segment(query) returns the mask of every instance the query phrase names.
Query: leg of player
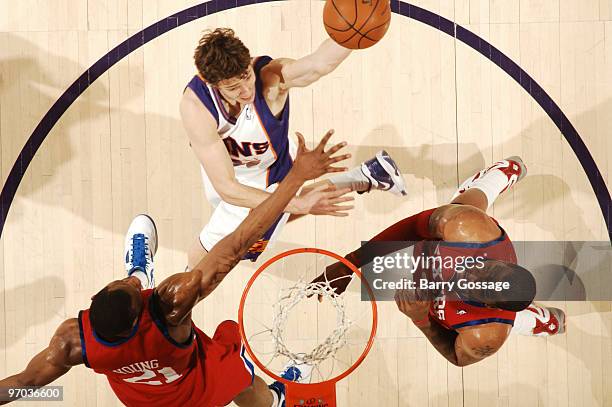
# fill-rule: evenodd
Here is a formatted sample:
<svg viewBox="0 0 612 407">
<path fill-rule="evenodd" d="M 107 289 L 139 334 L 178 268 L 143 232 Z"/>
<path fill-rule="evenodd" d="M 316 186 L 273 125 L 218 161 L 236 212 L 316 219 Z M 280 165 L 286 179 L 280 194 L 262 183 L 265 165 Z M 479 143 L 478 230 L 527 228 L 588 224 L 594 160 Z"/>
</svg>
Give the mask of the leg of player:
<svg viewBox="0 0 612 407">
<path fill-rule="evenodd" d="M 451 203 L 456 204 L 471 205 L 479 208 L 485 211 L 494 203 L 498 196 L 526 176 L 528 170 L 519 156 L 513 156 L 499 161 L 491 166 L 480 171 L 463 182 L 452 198 Z"/>
<path fill-rule="evenodd" d="M 529 307 L 524 310 L 517 313 L 511 333 L 515 333 L 528 336 L 548 336 L 565 333 L 565 313 L 560 309 L 552 307 L 545 307 L 532 303 Z"/>
<path fill-rule="evenodd" d="M 431 222 L 435 234 L 447 241 L 488 241 L 499 237 L 499 229 L 495 222 L 485 213 L 499 195 L 526 176 L 527 170 L 521 159 L 517 156 L 513 156 L 495 163 L 491 166 L 480 171 L 462 183 L 449 205 L 440 206 L 432 215 Z"/>
<path fill-rule="evenodd" d="M 373 158 L 362 163 L 358 166 L 344 173 L 336 174 L 325 180 L 339 189 L 348 188 L 359 193 L 364 193 L 376 189 L 390 192 L 401 197 L 407 195 L 404 180 L 396 163 L 385 150 L 377 152 Z"/>
<path fill-rule="evenodd" d="M 406 196 L 407 194 L 404 179 L 396 163 L 385 150 L 381 150 L 372 158 L 366 161 L 346 172 L 334 175 L 327 179 L 309 185 L 302 188 L 300 195 L 303 195 L 322 185 L 327 184 L 338 190 L 347 188 L 360 194 L 368 192 L 374 189 L 388 191 L 399 196 Z M 329 205 L 336 205 L 352 201 L 353 197 L 348 197 L 340 193 L 337 197 L 333 197 L 326 203 Z M 348 216 L 347 210 L 353 209 L 353 206 L 338 206 L 337 216 Z M 291 215 L 289 222 L 293 221 L 300 218 L 305 215 Z"/>
<path fill-rule="evenodd" d="M 156 224 L 148 215 L 140 214 L 133 219 L 126 234 L 124 247 L 125 251 L 125 266 L 128 277 L 133 276 L 137 277 L 140 281 L 143 289 L 147 289 L 155 287 L 153 258 L 157 250 L 158 244 Z"/>
<path fill-rule="evenodd" d="M 267 386 L 263 380 L 256 375 L 253 384 L 239 395 L 233 400 L 238 406 L 260 407 L 285 407 L 285 386 L 283 383 L 276 381 Z M 281 375 L 284 379 L 297 382 L 306 382 L 310 376 L 313 367 L 306 365 L 301 365 L 297 366 L 288 366 Z"/>
<path fill-rule="evenodd" d="M 275 393 L 266 384 L 263 379 L 256 375 L 254 378 L 253 384 L 240 393 L 233 401 L 236 405 L 241 406 L 268 407 L 276 407 L 280 404 L 274 399 Z"/>
</svg>

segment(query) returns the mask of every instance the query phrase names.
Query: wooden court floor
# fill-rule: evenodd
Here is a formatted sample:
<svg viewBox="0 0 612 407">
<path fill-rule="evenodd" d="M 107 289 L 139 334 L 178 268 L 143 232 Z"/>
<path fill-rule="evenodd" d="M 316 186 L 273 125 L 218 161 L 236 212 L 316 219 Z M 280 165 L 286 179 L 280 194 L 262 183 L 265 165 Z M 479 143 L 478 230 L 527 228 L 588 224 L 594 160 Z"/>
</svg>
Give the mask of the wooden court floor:
<svg viewBox="0 0 612 407">
<path fill-rule="evenodd" d="M 187 249 L 211 213 L 204 197 L 197 160 L 191 152 L 177 110 L 183 88 L 194 73 L 191 54 L 203 28 L 233 27 L 254 55 L 298 57 L 310 52 L 326 37 L 321 20 L 323 1 L 292 0 L 239 7 L 207 16 L 174 29 L 129 54 L 95 81 L 75 102 L 52 129 L 26 171 L 7 216 L 0 246 L 0 377 L 16 373 L 46 344 L 58 325 L 89 305 L 89 297 L 111 280 L 123 277 L 123 235 L 134 214 L 146 212 L 156 219 L 161 243 L 156 260 L 157 280 L 184 269 Z M 609 240 L 601 210 L 579 160 L 547 114 L 524 89 L 489 60 L 452 36 L 395 13 L 387 36 L 373 48 L 353 53 L 337 71 L 308 88 L 291 90 L 291 131 L 299 130 L 313 141 L 331 127 L 348 143 L 354 165 L 383 147 L 394 157 L 404 172 L 410 194 L 402 199 L 374 193 L 357 197 L 355 209 L 349 218 L 311 217 L 289 224 L 278 243 L 263 259 L 290 248 L 314 246 L 345 254 L 389 224 L 419 211 L 447 203 L 460 181 L 498 158 L 520 154 L 529 168 L 529 176 L 496 203 L 492 212 L 514 240 Z M 340 406 L 483 406 L 562 406 L 571 407 L 612 406 L 612 302 L 555 302 L 568 313 L 567 334 L 551 338 L 512 337 L 496 355 L 463 370 L 446 362 L 393 304 L 381 303 L 378 338 L 369 357 L 355 373 L 338 385 Z M 608 184 L 612 157 L 612 0 L 416 0 L 411 3 L 454 21 L 497 47 L 533 77 L 554 100 L 576 128 Z M 3 186 L 23 146 L 48 109 L 78 76 L 116 45 L 156 21 L 199 2 L 195 0 L 0 0 L 0 169 Z M 243 285 L 257 265 L 241 263 L 216 292 L 197 307 L 193 319 L 209 334 L 223 319 L 235 319 Z M 81 406 L 119 406 L 104 378 L 79 365 L 58 381 L 65 391 L 65 402 L 50 405 Z"/>
</svg>

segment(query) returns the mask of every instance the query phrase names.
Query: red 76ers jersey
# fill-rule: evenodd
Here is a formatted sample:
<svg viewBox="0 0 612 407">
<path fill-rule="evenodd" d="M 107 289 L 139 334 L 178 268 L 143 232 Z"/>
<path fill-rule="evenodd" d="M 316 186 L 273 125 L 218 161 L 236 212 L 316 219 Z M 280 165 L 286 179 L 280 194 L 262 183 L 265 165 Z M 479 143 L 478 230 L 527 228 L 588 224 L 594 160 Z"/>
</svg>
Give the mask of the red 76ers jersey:
<svg viewBox="0 0 612 407">
<path fill-rule="evenodd" d="M 441 267 L 432 267 L 429 278 L 433 281 L 452 281 L 463 271 L 456 266 L 462 263 L 457 259 L 473 258 L 494 259 L 513 263 L 517 262 L 515 250 L 506 232 L 501 228 L 501 236 L 493 241 L 480 243 L 470 243 L 437 241 L 419 245 L 415 250 L 422 255 L 440 257 L 444 259 L 454 259 L 455 261 L 447 263 L 455 267 L 446 266 L 447 261 L 441 262 Z M 489 308 L 480 303 L 468 301 L 462 301 L 454 291 L 449 293 L 442 291 L 432 303 L 430 310 L 430 315 L 448 329 L 456 329 L 464 327 L 495 322 L 513 325 L 516 316 L 515 312 L 493 308 Z"/>
<path fill-rule="evenodd" d="M 142 290 L 143 307 L 137 323 L 130 337 L 120 341 L 109 343 L 98 337 L 92 328 L 89 319 L 89 310 L 81 311 L 79 315 L 79 326 L 81 333 L 81 343 L 85 365 L 106 376 L 117 397 L 126 405 L 169 406 L 187 405 L 191 397 L 203 396 L 205 388 L 204 358 L 198 356 L 204 352 L 205 341 L 201 341 L 196 335 L 195 326 L 190 339 L 184 344 L 177 343 L 169 336 L 166 327 L 154 316 L 153 290 Z"/>
<path fill-rule="evenodd" d="M 453 330 L 468 326 L 478 325 L 495 322 L 513 325 L 516 316 L 515 312 L 493 308 L 489 308 L 479 303 L 468 301 L 461 301 L 455 293 L 443 293 L 433 301 L 430 310 L 430 315 L 443 326 L 448 329 Z"/>
</svg>

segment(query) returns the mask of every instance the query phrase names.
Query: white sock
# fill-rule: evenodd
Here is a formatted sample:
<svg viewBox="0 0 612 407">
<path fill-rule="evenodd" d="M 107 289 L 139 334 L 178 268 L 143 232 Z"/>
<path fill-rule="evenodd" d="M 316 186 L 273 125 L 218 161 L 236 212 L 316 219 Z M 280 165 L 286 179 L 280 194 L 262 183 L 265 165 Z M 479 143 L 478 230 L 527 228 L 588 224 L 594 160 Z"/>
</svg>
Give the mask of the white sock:
<svg viewBox="0 0 612 407">
<path fill-rule="evenodd" d="M 273 396 L 273 401 L 271 407 L 280 407 L 280 401 L 278 395 L 274 390 L 270 389 L 269 389 Z"/>
<path fill-rule="evenodd" d="M 473 176 L 463 182 L 451 200 L 452 201 L 462 193 L 470 189 L 475 188 L 481 190 L 486 195 L 488 208 L 489 208 L 505 188 L 507 188 L 509 183 L 508 176 L 499 169 L 490 169 L 480 176 Z"/>
<path fill-rule="evenodd" d="M 366 191 L 370 188 L 370 183 L 368 179 L 361 170 L 361 165 L 360 165 L 346 172 L 333 175 L 329 178 L 327 180 L 334 184 L 338 189 L 349 188 L 353 191 L 361 192 Z"/>
<path fill-rule="evenodd" d="M 536 325 L 536 316 L 533 312 L 528 309 L 524 310 L 516 313 L 516 315 L 513 327 L 510 333 L 529 336 L 533 336 L 533 330 Z"/>
<path fill-rule="evenodd" d="M 145 289 L 149 288 L 149 283 L 148 278 L 145 272 L 139 269 L 133 271 L 129 274 L 131 278 L 133 276 L 138 278 L 141 282 L 142 288 Z"/>
</svg>

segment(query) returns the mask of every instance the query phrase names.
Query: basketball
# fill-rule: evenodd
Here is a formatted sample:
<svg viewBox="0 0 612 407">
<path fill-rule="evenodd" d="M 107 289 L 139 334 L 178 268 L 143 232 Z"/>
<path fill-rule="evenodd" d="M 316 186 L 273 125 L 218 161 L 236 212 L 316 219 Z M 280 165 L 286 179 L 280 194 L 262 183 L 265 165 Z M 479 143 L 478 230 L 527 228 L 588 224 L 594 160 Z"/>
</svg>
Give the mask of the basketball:
<svg viewBox="0 0 612 407">
<path fill-rule="evenodd" d="M 323 20 L 325 28 L 330 37 L 341 46 L 351 49 L 364 49 L 370 47 L 380 41 L 389 28 L 391 16 L 390 4 L 389 0 L 326 0 L 323 15 Z"/>
</svg>

